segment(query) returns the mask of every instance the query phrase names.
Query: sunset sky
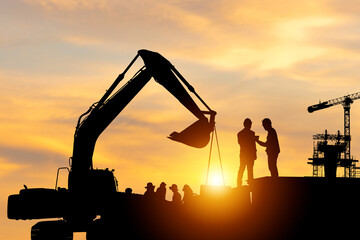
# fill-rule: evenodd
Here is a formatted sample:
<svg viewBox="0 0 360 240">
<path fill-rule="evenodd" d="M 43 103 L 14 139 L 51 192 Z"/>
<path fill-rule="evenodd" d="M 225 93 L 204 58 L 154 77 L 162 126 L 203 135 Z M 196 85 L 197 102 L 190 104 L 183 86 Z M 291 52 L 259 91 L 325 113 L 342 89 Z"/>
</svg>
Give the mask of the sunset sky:
<svg viewBox="0 0 360 240">
<path fill-rule="evenodd" d="M 7 220 L 6 213 L 7 196 L 18 192 L 24 186 L 54 188 L 57 167 L 68 166 L 68 159 L 72 154 L 73 135 L 78 117 L 103 95 L 106 90 L 131 61 L 139 49 L 148 49 L 160 53 L 170 61 L 196 90 L 209 106 L 218 113 L 216 120 L 226 185 L 235 187 L 239 161 L 239 148 L 236 137 L 237 132 L 242 129 L 243 120 L 248 117 L 253 120 L 253 130 L 265 141 L 266 132 L 261 125 L 261 120 L 266 117 L 270 118 L 279 136 L 281 151 L 278 161 L 279 173 L 283 176 L 311 176 L 312 168 L 306 161 L 312 154 L 312 135 L 317 133 L 343 131 L 343 109 L 341 105 L 310 114 L 306 110 L 309 105 L 360 91 L 360 2 L 356 0 L 307 0 L 299 1 L 277 0 L 268 1 L 252 0 L 136 0 L 127 1 L 99 0 L 0 0 L 0 182 L 0 238 L 10 240 L 30 239 L 30 228 L 36 221 L 21 221 Z M 197 119 L 154 80 L 148 84 L 98 139 L 93 160 L 95 168 L 114 168 L 121 192 L 129 186 L 137 193 L 143 193 L 147 182 L 152 182 L 157 186 L 163 181 L 169 185 L 176 183 L 180 188 L 188 183 L 197 194 L 205 181 L 210 146 L 200 149 L 194 149 L 165 138 L 173 131 L 181 131 Z M 360 157 L 360 102 L 355 101 L 351 109 L 352 155 Z M 269 176 L 264 148 L 259 147 L 254 170 L 255 177 Z M 214 150 L 211 167 L 210 180 L 219 173 L 219 161 Z M 125 79 L 130 78 L 143 64 L 140 58 Z M 67 187 L 67 177 L 64 171 L 60 178 L 60 186 Z"/>
</svg>

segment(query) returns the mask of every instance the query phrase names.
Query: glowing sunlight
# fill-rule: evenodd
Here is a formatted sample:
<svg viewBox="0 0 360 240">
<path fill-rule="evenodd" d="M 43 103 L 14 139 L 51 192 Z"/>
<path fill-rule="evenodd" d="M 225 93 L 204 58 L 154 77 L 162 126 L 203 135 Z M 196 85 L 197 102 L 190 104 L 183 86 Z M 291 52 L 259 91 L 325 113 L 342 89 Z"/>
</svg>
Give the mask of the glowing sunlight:
<svg viewBox="0 0 360 240">
<path fill-rule="evenodd" d="M 209 180 L 208 184 L 214 186 L 220 186 L 224 185 L 223 177 L 221 173 L 222 172 L 217 172 L 210 174 L 209 179 Z"/>
</svg>

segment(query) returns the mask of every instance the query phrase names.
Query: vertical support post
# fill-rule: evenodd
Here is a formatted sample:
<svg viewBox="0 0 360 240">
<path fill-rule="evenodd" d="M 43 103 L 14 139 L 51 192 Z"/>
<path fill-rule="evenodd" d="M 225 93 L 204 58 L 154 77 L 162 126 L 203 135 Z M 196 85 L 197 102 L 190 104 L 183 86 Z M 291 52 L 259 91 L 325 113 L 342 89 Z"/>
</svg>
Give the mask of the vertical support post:
<svg viewBox="0 0 360 240">
<path fill-rule="evenodd" d="M 344 133 L 346 145 L 345 155 L 345 159 L 350 159 L 350 139 L 351 141 L 350 132 L 350 105 L 345 107 L 344 108 Z"/>
<path fill-rule="evenodd" d="M 350 109 L 351 103 L 353 103 L 352 99 L 348 98 L 346 98 L 343 103 L 344 111 L 344 134 L 346 147 L 345 148 L 345 157 L 344 155 L 345 161 L 349 162 L 349 165 L 345 167 L 345 177 L 351 177 L 352 173 L 351 151 L 350 153 L 351 146 L 350 123 Z"/>
</svg>

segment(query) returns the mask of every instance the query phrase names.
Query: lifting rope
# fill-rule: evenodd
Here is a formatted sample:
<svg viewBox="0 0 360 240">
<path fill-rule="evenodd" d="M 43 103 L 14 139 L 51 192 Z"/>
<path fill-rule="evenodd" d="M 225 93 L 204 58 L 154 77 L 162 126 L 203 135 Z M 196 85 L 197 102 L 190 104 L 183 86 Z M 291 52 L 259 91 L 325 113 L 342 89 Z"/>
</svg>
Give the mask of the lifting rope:
<svg viewBox="0 0 360 240">
<path fill-rule="evenodd" d="M 208 179 L 210 168 L 211 156 L 212 154 L 213 140 L 215 134 L 215 137 L 217 145 L 219 159 L 220 163 L 222 178 L 224 187 L 225 186 L 225 182 L 223 170 L 221 157 L 219 143 L 216 128 L 214 125 L 214 131 L 212 133 L 210 147 L 209 158 L 208 163 L 207 174 L 206 181 L 206 185 L 208 185 Z"/>
</svg>

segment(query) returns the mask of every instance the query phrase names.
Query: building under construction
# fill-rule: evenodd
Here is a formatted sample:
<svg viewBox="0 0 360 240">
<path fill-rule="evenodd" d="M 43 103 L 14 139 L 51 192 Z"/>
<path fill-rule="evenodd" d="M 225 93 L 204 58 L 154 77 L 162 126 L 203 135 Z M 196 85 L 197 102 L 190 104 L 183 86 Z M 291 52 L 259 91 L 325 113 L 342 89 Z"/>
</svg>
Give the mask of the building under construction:
<svg viewBox="0 0 360 240">
<path fill-rule="evenodd" d="M 357 161 L 359 160 L 355 160 L 353 156 L 349 157 L 346 154 L 347 144 L 345 136 L 340 134 L 340 130 L 335 134 L 328 134 L 326 129 L 324 134 L 319 134 L 313 135 L 313 156 L 308 163 L 313 166 L 313 177 L 335 177 L 342 173 L 340 172 L 337 173 L 337 168 L 343 168 L 343 177 L 348 177 L 350 178 L 357 177 L 357 171 L 359 168 L 355 166 Z"/>
<path fill-rule="evenodd" d="M 344 170 L 343 177 L 353 178 L 357 176 L 358 167 L 356 167 L 356 162 L 358 162 L 351 154 L 350 116 L 350 108 L 353 101 L 360 98 L 360 92 L 351 94 L 316 104 L 308 107 L 308 111 L 309 113 L 342 104 L 344 111 L 344 134 L 340 135 L 340 131 L 336 134 L 328 134 L 326 129 L 324 134 L 317 134 L 313 136 L 313 157 L 308 159 L 311 160 L 309 164 L 313 165 L 313 176 L 320 177 L 325 173 L 325 177 L 333 178 L 337 176 L 337 168 L 341 166 Z"/>
</svg>

